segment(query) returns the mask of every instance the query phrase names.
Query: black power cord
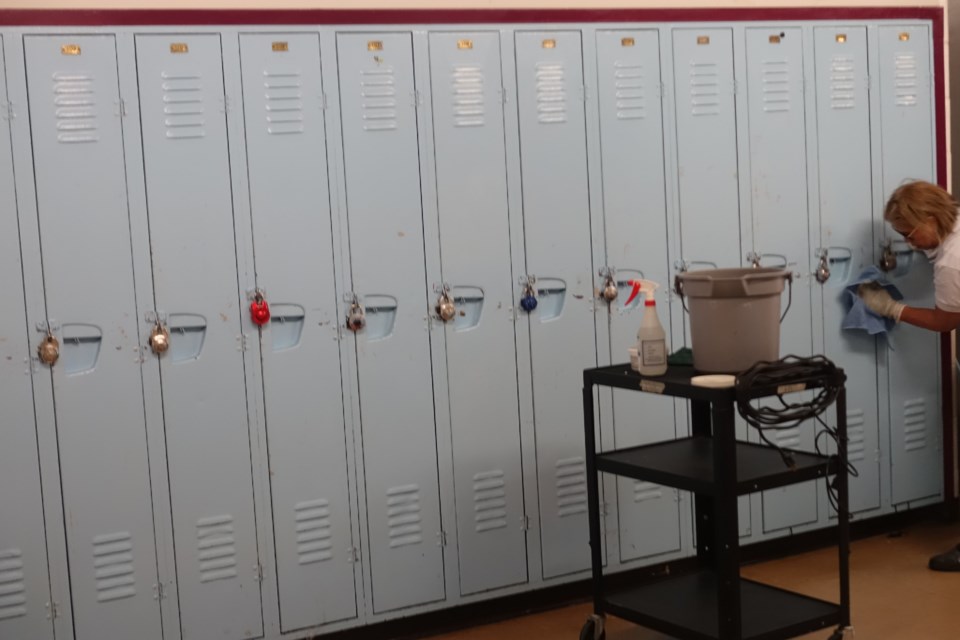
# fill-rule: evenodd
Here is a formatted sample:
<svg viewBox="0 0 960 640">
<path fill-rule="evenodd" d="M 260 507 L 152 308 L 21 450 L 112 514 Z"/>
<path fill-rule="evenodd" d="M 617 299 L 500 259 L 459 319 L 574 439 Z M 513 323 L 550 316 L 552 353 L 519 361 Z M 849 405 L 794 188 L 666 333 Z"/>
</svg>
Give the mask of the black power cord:
<svg viewBox="0 0 960 640">
<path fill-rule="evenodd" d="M 762 361 L 737 376 L 735 387 L 738 412 L 750 426 L 756 429 L 762 441 L 777 450 L 787 467 L 793 469 L 796 465 L 792 452 L 782 448 L 768 437 L 767 432 L 793 429 L 808 420 L 815 419 L 822 427 L 815 435 L 815 448 L 818 454 L 824 455 L 820 447 L 820 438 L 826 436 L 833 440 L 842 459 L 846 459 L 847 439 L 841 439 L 836 429 L 827 424 L 821 417 L 836 400 L 840 387 L 840 378 L 836 365 L 824 356 L 802 357 L 790 355 L 778 361 Z M 816 380 L 819 386 L 810 392 L 814 394 L 808 401 L 788 402 L 783 396 L 799 391 L 792 385 L 799 380 Z M 772 387 L 779 390 L 775 396 L 780 404 L 758 402 L 754 390 Z M 834 510 L 838 512 L 837 480 L 835 475 L 833 482 L 828 482 L 828 497 Z M 853 477 L 859 476 L 855 468 L 848 460 L 846 472 Z"/>
</svg>

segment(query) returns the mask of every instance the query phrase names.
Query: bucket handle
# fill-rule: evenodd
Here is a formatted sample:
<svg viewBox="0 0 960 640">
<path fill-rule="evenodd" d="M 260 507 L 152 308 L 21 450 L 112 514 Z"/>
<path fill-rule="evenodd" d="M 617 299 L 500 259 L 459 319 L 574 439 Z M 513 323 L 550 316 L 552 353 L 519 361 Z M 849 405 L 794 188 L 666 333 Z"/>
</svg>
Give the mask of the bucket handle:
<svg viewBox="0 0 960 640">
<path fill-rule="evenodd" d="M 786 271 L 786 278 L 788 285 L 788 301 L 786 309 L 783 312 L 779 321 L 782 325 L 782 323 L 790 309 L 792 305 L 792 287 L 794 276 L 793 272 L 789 271 Z M 743 276 L 743 280 L 747 281 L 755 279 L 768 278 L 769 274 L 756 274 L 748 273 Z"/>
<path fill-rule="evenodd" d="M 701 265 L 709 268 L 718 269 L 715 263 L 707 261 L 687 261 L 679 260 L 674 264 L 677 271 L 674 280 L 674 291 L 680 298 L 682 306 L 685 312 L 689 315 L 689 310 L 686 305 L 682 281 L 678 275 L 685 272 L 693 265 Z"/>
</svg>

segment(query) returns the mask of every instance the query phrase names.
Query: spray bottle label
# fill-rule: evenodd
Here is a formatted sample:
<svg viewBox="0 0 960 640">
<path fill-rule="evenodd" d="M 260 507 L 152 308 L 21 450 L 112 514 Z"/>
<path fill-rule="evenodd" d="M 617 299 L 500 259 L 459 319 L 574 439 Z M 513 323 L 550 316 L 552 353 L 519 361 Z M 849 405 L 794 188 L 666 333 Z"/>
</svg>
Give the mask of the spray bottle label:
<svg viewBox="0 0 960 640">
<path fill-rule="evenodd" d="M 641 343 L 641 361 L 644 366 L 652 366 L 661 365 L 666 362 L 666 344 L 664 339 L 657 339 L 653 340 L 643 340 Z"/>
</svg>

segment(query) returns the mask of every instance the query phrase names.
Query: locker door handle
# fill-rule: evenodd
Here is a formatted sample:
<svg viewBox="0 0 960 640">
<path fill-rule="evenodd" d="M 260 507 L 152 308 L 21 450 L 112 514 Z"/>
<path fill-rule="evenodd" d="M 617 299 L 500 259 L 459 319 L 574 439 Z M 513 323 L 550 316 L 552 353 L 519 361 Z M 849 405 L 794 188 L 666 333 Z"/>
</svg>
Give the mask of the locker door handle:
<svg viewBox="0 0 960 640">
<path fill-rule="evenodd" d="M 485 297 L 482 287 L 461 285 L 452 287 L 450 294 L 456 304 L 457 310 L 453 323 L 453 328 L 455 332 L 467 331 L 478 326 L 481 319 Z"/>
</svg>

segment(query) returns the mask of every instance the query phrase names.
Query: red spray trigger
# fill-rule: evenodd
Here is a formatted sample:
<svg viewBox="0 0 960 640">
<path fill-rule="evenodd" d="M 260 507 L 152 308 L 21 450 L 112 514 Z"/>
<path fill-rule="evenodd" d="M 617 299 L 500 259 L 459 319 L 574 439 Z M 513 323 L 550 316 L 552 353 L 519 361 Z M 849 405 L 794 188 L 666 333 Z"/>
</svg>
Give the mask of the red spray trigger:
<svg viewBox="0 0 960 640">
<path fill-rule="evenodd" d="M 642 286 L 642 282 L 637 280 L 629 280 L 627 283 L 632 286 L 632 291 L 625 303 L 625 306 L 629 306 L 639 293 Z"/>
</svg>

